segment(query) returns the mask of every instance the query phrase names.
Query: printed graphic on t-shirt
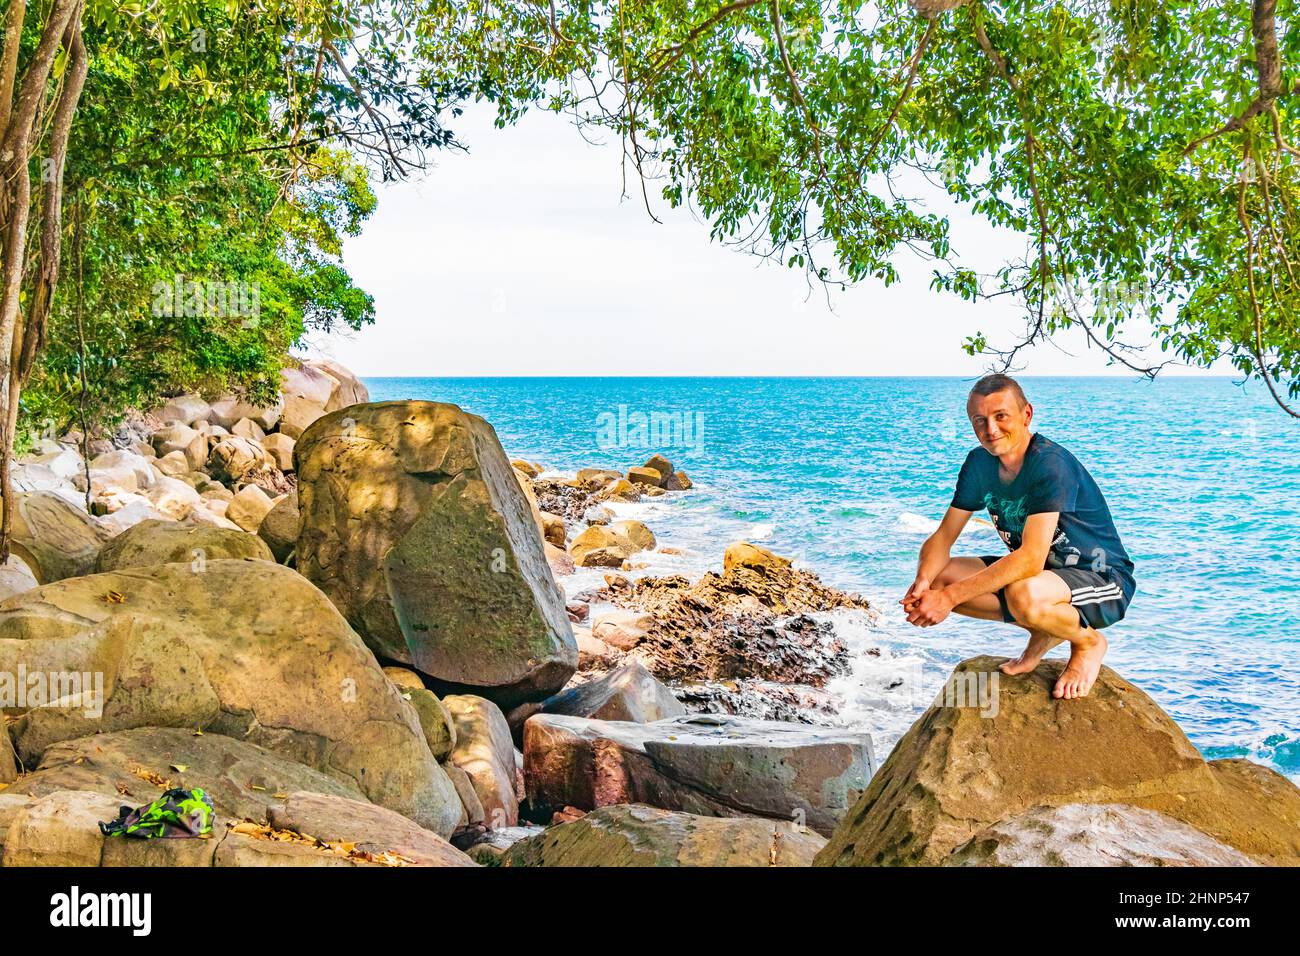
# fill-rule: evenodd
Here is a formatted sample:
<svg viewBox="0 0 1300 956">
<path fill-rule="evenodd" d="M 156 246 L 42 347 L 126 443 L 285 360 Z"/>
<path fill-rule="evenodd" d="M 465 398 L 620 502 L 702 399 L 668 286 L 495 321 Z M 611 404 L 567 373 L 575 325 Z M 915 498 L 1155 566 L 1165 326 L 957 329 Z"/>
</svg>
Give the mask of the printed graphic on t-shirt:
<svg viewBox="0 0 1300 956">
<path fill-rule="evenodd" d="M 1027 500 L 1024 496 L 1014 499 L 1001 498 L 988 491 L 984 497 L 984 505 L 997 532 L 1011 551 L 1020 547 L 1027 515 Z M 1047 566 L 1056 568 L 1076 566 L 1083 556 L 1078 548 L 1071 546 L 1069 539 L 1058 522 L 1049 551 Z"/>
</svg>

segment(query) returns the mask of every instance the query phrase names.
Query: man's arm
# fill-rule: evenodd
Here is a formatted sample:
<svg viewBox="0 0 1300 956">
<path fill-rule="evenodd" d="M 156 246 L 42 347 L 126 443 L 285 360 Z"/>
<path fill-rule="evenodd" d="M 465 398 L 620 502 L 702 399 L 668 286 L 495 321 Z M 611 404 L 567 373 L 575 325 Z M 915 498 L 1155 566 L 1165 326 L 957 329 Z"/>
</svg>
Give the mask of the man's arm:
<svg viewBox="0 0 1300 956">
<path fill-rule="evenodd" d="M 1056 530 L 1059 512 L 1031 514 L 1026 520 L 1021 546 L 976 574 L 940 589 L 921 594 L 909 616 L 909 621 L 919 626 L 930 626 L 944 620 L 954 607 L 965 603 L 982 594 L 993 593 L 1013 582 L 1031 577 L 1042 571 Z"/>
<path fill-rule="evenodd" d="M 900 603 L 907 605 L 929 589 L 931 584 L 950 560 L 951 548 L 974 513 L 953 507 L 949 507 L 938 528 L 926 539 L 920 551 L 916 578 Z"/>
</svg>

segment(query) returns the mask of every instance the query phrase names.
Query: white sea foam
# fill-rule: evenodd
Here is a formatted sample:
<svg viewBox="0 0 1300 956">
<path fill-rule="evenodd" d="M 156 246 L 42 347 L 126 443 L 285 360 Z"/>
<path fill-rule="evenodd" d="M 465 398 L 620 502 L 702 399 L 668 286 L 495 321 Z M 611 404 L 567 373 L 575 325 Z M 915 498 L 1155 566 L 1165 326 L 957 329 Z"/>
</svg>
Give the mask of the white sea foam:
<svg viewBox="0 0 1300 956">
<path fill-rule="evenodd" d="M 903 530 L 912 533 L 929 535 L 939 528 L 940 521 L 931 518 L 910 512 L 902 512 L 898 517 L 898 527 Z"/>
<path fill-rule="evenodd" d="M 751 542 L 766 540 L 771 537 L 775 529 L 774 523 L 755 523 L 750 528 L 747 534 L 747 540 Z"/>
</svg>

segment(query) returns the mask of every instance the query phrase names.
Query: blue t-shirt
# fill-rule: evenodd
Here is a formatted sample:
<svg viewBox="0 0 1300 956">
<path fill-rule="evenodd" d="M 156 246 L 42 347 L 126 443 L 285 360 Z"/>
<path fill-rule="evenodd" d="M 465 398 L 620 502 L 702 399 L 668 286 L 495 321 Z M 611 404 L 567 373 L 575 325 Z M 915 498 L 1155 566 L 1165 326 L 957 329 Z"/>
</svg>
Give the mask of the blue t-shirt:
<svg viewBox="0 0 1300 956">
<path fill-rule="evenodd" d="M 1001 481 L 998 458 L 979 446 L 969 452 L 960 471 L 951 507 L 973 512 L 986 508 L 998 533 L 1011 551 L 1020 548 L 1026 518 L 1033 514 L 1058 512 L 1059 519 L 1046 563 L 1047 568 L 1077 567 L 1094 571 L 1119 584 L 1130 600 L 1134 591 L 1133 564 L 1120 539 L 1104 497 L 1091 475 L 1069 451 L 1038 433 L 1033 434 L 1021 470 L 1009 484 Z"/>
</svg>

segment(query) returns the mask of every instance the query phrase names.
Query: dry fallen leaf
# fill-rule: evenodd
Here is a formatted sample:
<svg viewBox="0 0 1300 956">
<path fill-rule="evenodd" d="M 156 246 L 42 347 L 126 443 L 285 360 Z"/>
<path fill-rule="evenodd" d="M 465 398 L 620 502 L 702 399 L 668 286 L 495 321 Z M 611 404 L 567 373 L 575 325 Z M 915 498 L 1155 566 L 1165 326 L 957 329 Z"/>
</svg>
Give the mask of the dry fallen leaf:
<svg viewBox="0 0 1300 956">
<path fill-rule="evenodd" d="M 332 843 L 307 835 L 288 830 L 277 829 L 246 819 L 237 823 L 228 822 L 227 827 L 235 832 L 256 838 L 275 842 L 296 844 L 355 861 L 379 864 L 385 866 L 401 867 L 413 865 L 414 861 L 392 851 L 373 853 L 356 849 L 355 843 L 343 842 Z"/>
<path fill-rule="evenodd" d="M 142 767 L 136 767 L 131 770 L 134 775 L 164 790 L 173 788 L 174 784 L 169 780 L 158 773 Z"/>
<path fill-rule="evenodd" d="M 179 773 L 184 773 L 188 769 L 188 765 L 182 764 L 173 764 L 169 768 Z"/>
<path fill-rule="evenodd" d="M 101 596 L 106 604 L 122 604 L 126 602 L 126 596 L 117 591 L 111 589 Z"/>
</svg>

